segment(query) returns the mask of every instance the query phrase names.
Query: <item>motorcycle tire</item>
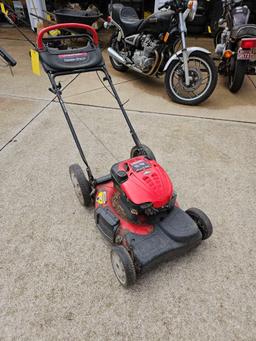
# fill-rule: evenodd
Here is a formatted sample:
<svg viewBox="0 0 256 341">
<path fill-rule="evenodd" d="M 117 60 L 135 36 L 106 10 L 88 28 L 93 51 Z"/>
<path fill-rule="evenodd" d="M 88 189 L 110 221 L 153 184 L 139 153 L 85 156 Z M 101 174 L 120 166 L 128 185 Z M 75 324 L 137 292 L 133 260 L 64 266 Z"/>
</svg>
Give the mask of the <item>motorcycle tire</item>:
<svg viewBox="0 0 256 341">
<path fill-rule="evenodd" d="M 217 45 L 221 43 L 221 36 L 223 32 L 223 29 L 222 28 L 218 29 L 215 33 L 214 36 L 213 40 L 214 38 L 214 47 L 216 48 Z"/>
<path fill-rule="evenodd" d="M 198 96 L 194 98 L 183 98 L 175 92 L 173 85 L 171 82 L 174 77 L 174 73 L 182 63 L 180 59 L 172 61 L 167 70 L 165 76 L 165 86 L 167 93 L 172 100 L 177 103 L 187 105 L 197 105 L 203 102 L 210 97 L 214 90 L 217 84 L 218 76 L 217 69 L 211 57 L 207 54 L 199 51 L 195 51 L 189 56 L 189 60 L 195 59 L 203 62 L 205 66 L 207 66 L 208 70 L 210 74 L 210 79 L 209 83 L 204 91 Z"/>
<path fill-rule="evenodd" d="M 120 72 L 126 72 L 128 69 L 128 67 L 120 63 L 110 56 L 109 57 L 110 61 L 113 68 L 116 70 Z M 116 32 L 111 36 L 110 43 L 110 47 L 111 47 L 119 53 L 119 42 L 117 40 L 117 34 Z"/>
<path fill-rule="evenodd" d="M 247 66 L 247 62 L 245 61 L 240 60 L 236 60 L 235 59 L 233 68 L 230 71 L 229 69 L 228 78 L 228 86 L 229 90 L 233 93 L 237 93 L 241 88 L 243 84 L 246 72 Z"/>
</svg>

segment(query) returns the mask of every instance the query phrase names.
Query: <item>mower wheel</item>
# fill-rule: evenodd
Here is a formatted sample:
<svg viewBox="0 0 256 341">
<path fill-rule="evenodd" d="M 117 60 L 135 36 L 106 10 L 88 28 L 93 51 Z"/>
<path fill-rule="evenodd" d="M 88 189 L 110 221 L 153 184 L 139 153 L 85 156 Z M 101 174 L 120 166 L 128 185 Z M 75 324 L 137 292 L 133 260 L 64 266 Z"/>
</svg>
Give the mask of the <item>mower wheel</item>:
<svg viewBox="0 0 256 341">
<path fill-rule="evenodd" d="M 131 158 L 143 155 L 147 156 L 148 158 L 152 160 L 156 160 L 155 156 L 151 149 L 147 146 L 143 144 L 142 143 L 141 148 L 139 148 L 136 146 L 135 146 L 131 149 L 130 156 Z"/>
<path fill-rule="evenodd" d="M 78 164 L 74 164 L 69 167 L 69 172 L 70 176 L 76 195 L 82 206 L 86 206 L 87 207 L 91 205 L 91 187 L 89 182 L 86 178 L 84 173 L 80 166 Z"/>
<path fill-rule="evenodd" d="M 122 286 L 127 288 L 131 286 L 135 283 L 136 279 L 136 273 L 134 264 L 129 253 L 124 246 L 118 245 L 120 246 L 113 246 L 111 252 L 111 261 L 113 269 L 114 272 L 118 280 Z"/>
<path fill-rule="evenodd" d="M 189 208 L 191 209 L 186 210 L 186 212 L 194 221 L 197 225 L 199 229 L 202 234 L 202 240 L 206 240 L 207 239 L 212 235 L 213 231 L 213 227 L 211 222 L 207 215 L 201 210 L 197 208 Z"/>
</svg>

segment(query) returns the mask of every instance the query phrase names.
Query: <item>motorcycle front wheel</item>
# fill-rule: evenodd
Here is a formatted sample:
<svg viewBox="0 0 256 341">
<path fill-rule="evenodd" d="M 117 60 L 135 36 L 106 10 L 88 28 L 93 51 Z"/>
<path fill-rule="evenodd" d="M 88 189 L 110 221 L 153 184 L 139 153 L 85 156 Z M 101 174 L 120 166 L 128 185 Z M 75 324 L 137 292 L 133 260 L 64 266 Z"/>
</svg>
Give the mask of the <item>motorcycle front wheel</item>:
<svg viewBox="0 0 256 341">
<path fill-rule="evenodd" d="M 172 61 L 166 72 L 165 79 L 165 85 L 167 93 L 172 100 L 177 103 L 187 105 L 196 105 L 201 103 L 208 99 L 213 92 L 217 84 L 218 75 L 216 66 L 210 56 L 200 51 L 196 51 L 189 56 L 188 65 L 190 80 L 190 84 L 186 86 L 183 63 L 182 59 Z"/>
</svg>

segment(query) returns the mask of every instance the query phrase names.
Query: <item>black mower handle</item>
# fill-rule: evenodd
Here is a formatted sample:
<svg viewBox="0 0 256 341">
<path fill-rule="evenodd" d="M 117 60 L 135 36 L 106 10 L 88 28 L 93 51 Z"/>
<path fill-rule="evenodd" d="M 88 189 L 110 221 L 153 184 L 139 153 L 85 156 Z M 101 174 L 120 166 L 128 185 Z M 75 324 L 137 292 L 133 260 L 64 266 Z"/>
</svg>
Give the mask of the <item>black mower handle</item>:
<svg viewBox="0 0 256 341">
<path fill-rule="evenodd" d="M 0 48 L 0 57 L 1 57 L 12 67 L 14 67 L 17 63 L 15 59 L 2 48 Z"/>
<path fill-rule="evenodd" d="M 39 33 L 37 39 L 37 45 L 39 50 L 41 50 L 44 48 L 43 39 L 44 34 L 52 30 L 63 29 L 68 29 L 73 28 L 84 29 L 85 31 L 89 31 L 92 35 L 93 41 L 96 46 L 98 46 L 99 41 L 97 32 L 96 31 L 94 28 L 88 25 L 77 23 L 61 23 L 63 24 L 58 24 L 50 26 L 47 27 L 42 29 Z"/>
</svg>

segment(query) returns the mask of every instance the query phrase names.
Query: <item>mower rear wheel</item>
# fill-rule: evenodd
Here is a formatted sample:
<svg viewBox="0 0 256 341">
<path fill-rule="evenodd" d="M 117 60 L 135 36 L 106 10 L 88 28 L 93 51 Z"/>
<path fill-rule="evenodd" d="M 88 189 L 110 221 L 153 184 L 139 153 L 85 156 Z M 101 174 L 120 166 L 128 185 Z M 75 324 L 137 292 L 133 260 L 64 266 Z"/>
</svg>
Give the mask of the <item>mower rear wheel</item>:
<svg viewBox="0 0 256 341">
<path fill-rule="evenodd" d="M 91 205 L 91 187 L 89 182 L 86 178 L 84 173 L 81 167 L 77 164 L 74 164 L 69 167 L 69 172 L 70 176 L 76 195 L 82 206 L 86 206 L 87 207 Z"/>
<path fill-rule="evenodd" d="M 206 240 L 207 239 L 212 235 L 213 231 L 213 227 L 211 222 L 207 215 L 201 210 L 197 208 L 189 208 L 191 209 L 186 210 L 186 212 L 194 221 L 197 225 L 199 229 L 202 234 L 202 240 Z"/>
<path fill-rule="evenodd" d="M 148 158 L 152 160 L 156 160 L 155 156 L 151 149 L 147 146 L 143 144 L 142 144 L 140 149 L 139 147 L 135 146 L 131 149 L 130 156 L 131 158 L 143 155 L 148 157 Z"/>
<path fill-rule="evenodd" d="M 120 246 L 113 246 L 111 252 L 111 261 L 113 269 L 114 272 L 118 280 L 122 286 L 127 288 L 131 286 L 135 283 L 136 279 L 136 273 L 134 264 L 129 253 L 124 246 L 118 245 Z"/>
</svg>

